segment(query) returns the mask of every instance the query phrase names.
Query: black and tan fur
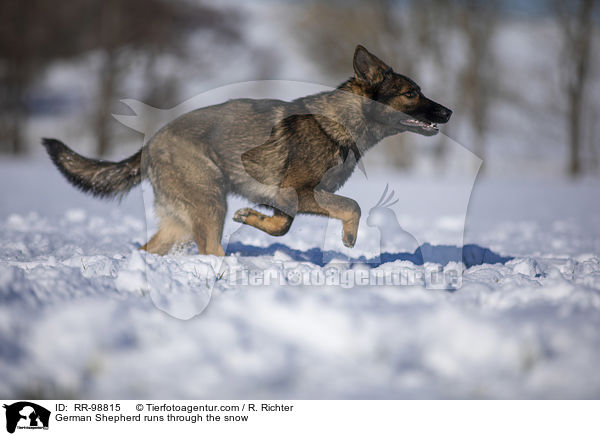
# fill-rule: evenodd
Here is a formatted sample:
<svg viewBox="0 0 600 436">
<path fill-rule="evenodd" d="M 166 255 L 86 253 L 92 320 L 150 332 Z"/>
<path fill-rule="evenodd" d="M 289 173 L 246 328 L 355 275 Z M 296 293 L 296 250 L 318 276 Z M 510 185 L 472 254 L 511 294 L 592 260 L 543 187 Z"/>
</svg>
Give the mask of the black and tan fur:
<svg viewBox="0 0 600 436">
<path fill-rule="evenodd" d="M 116 163 L 84 158 L 56 139 L 44 139 L 43 143 L 56 166 L 73 186 L 98 197 L 112 197 L 126 193 L 145 178 L 149 179 L 154 189 L 156 209 L 160 219 L 159 231 L 141 248 L 153 253 L 166 254 L 175 243 L 194 239 L 201 254 L 224 255 L 221 241 L 228 195 L 237 194 L 274 211 L 271 217 L 250 208 L 238 210 L 233 220 L 253 226 L 277 237 L 288 231 L 296 214 L 317 214 L 341 220 L 343 224 L 343 243 L 350 248 L 355 243 L 361 211 L 355 200 L 334 194 L 350 176 L 363 154 L 384 137 L 406 131 L 430 136 L 437 133 L 436 123 L 446 123 L 452 111 L 424 97 L 416 82 L 397 73 L 363 47 L 357 46 L 353 59 L 355 75 L 333 91 L 308 96 L 292 101 L 239 99 L 189 112 L 168 124 L 155 134 L 142 149 L 128 159 Z"/>
</svg>

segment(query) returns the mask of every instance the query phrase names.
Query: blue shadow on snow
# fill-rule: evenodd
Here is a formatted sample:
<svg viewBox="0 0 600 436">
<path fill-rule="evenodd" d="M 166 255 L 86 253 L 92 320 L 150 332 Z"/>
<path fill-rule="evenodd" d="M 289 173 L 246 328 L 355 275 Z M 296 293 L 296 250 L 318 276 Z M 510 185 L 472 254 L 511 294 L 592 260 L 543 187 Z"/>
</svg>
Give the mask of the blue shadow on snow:
<svg viewBox="0 0 600 436">
<path fill-rule="evenodd" d="M 423 244 L 412 253 L 383 253 L 377 258 L 370 259 L 363 256 L 352 258 L 331 250 L 324 251 L 319 248 L 314 248 L 304 251 L 294 249 L 280 243 L 274 243 L 266 247 L 258 247 L 244 244 L 240 242 L 232 242 L 227 246 L 226 254 L 237 254 L 241 256 L 271 256 L 279 251 L 295 261 L 310 262 L 321 267 L 333 259 L 338 259 L 354 263 L 366 264 L 372 267 L 376 267 L 382 264 L 397 261 L 408 261 L 416 265 L 422 265 L 426 262 L 434 263 L 445 267 L 449 262 L 463 262 L 466 268 L 477 265 L 490 264 L 504 264 L 514 258 L 512 257 L 502 256 L 488 249 L 475 244 L 467 244 L 462 247 L 447 245 L 432 245 L 428 243 Z"/>
</svg>

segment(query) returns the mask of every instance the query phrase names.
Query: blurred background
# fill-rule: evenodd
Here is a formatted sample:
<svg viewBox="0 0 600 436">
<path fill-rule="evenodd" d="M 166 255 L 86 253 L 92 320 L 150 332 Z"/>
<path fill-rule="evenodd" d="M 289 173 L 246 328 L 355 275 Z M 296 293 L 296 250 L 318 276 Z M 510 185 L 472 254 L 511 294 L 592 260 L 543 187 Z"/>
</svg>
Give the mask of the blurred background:
<svg viewBox="0 0 600 436">
<path fill-rule="evenodd" d="M 596 0 L 490 0 L 404 0 L 292 2 L 285 1 L 115 0 L 66 0 L 58 4 L 40 0 L 3 0 L 0 4 L 0 159 L 42 158 L 41 136 L 59 137 L 79 152 L 107 158 L 124 157 L 139 147 L 144 137 L 117 122 L 111 114 L 131 114 L 119 99 L 138 99 L 154 107 L 168 109 L 202 92 L 234 82 L 270 79 L 306 81 L 335 87 L 352 74 L 352 56 L 355 45 L 361 43 L 396 69 L 418 81 L 427 96 L 453 109 L 455 115 L 442 132 L 484 159 L 483 174 L 492 177 L 523 177 L 559 178 L 600 176 L 600 76 L 599 41 L 600 6 Z M 407 134 L 387 139 L 371 157 L 371 164 L 431 175 L 455 174 L 461 171 L 447 137 L 426 138 Z"/>
</svg>

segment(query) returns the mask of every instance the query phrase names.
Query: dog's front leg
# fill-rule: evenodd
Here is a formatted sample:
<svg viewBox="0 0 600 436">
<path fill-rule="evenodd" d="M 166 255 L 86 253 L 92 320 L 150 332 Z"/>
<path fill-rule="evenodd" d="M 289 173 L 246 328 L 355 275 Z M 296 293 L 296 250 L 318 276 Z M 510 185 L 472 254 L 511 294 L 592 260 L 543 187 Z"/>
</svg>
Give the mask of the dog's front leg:
<svg viewBox="0 0 600 436">
<path fill-rule="evenodd" d="M 288 188 L 280 188 L 274 196 L 272 202 L 265 205 L 274 209 L 273 217 L 261 213 L 251 208 L 244 208 L 235 212 L 233 220 L 245 224 L 250 225 L 273 236 L 281 236 L 287 233 L 292 223 L 297 210 L 297 195 L 295 190 Z"/>
<path fill-rule="evenodd" d="M 287 233 L 294 218 L 276 209 L 275 208 L 273 216 L 268 216 L 257 211 L 251 208 L 237 210 L 233 218 L 234 221 L 250 225 L 273 236 L 281 236 Z"/>
<path fill-rule="evenodd" d="M 322 215 L 341 220 L 343 225 L 343 244 L 348 247 L 353 247 L 356 241 L 361 211 L 359 205 L 355 200 L 325 191 L 319 190 L 306 190 L 298 193 L 298 213 L 304 213 Z"/>
</svg>

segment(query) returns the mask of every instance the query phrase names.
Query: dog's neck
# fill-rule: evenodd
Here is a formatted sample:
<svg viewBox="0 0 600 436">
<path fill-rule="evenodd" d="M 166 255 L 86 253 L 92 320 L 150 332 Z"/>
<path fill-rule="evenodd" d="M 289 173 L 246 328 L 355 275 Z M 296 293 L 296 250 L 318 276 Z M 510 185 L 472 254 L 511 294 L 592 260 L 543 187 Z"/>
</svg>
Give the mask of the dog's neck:
<svg viewBox="0 0 600 436">
<path fill-rule="evenodd" d="M 369 121 L 365 115 L 365 109 L 368 105 L 379 104 L 371 100 L 376 91 L 355 78 L 350 78 L 332 91 L 325 92 L 301 98 L 296 101 L 304 106 L 308 112 L 315 115 L 322 129 L 341 146 L 346 147 L 358 148 L 361 156 L 385 137 L 398 133 L 394 130 Z"/>
</svg>

